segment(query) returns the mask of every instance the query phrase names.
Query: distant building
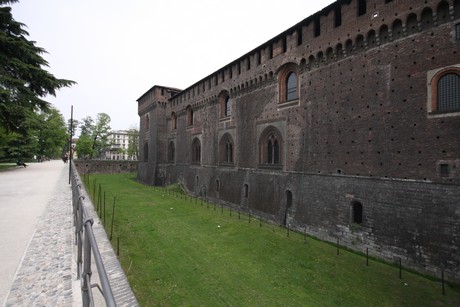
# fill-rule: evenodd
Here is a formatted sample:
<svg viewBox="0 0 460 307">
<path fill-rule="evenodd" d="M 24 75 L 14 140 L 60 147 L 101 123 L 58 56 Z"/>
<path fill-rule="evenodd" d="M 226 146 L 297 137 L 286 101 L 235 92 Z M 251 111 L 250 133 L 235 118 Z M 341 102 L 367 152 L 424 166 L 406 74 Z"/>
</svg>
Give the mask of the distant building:
<svg viewBox="0 0 460 307">
<path fill-rule="evenodd" d="M 108 138 L 110 146 L 109 150 L 105 151 L 104 159 L 115 160 L 137 160 L 138 143 L 137 141 L 139 137 L 138 133 L 133 133 L 129 131 L 125 130 L 117 130 L 111 132 Z M 134 149 L 134 154 L 130 154 L 129 145 L 131 141 Z"/>
</svg>

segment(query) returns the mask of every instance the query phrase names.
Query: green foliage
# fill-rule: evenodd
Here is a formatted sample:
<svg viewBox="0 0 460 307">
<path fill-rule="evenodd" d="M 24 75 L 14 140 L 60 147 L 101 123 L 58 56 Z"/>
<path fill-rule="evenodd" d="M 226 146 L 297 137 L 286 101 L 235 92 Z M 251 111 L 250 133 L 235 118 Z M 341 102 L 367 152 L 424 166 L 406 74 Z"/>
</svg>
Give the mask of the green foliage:
<svg viewBox="0 0 460 307">
<path fill-rule="evenodd" d="M 107 151 L 110 147 L 110 143 L 108 139 L 109 134 L 111 129 L 110 124 L 111 120 L 110 116 L 105 113 L 98 113 L 96 120 L 95 120 L 89 116 L 86 117 L 81 120 L 82 123 L 80 127 L 81 131 L 80 137 L 85 136 L 89 137 L 92 141 L 91 143 L 92 153 L 90 159 L 93 155 L 100 158 L 106 149 Z"/>
<path fill-rule="evenodd" d="M 90 136 L 88 135 L 81 135 L 78 140 L 77 140 L 75 149 L 77 153 L 79 159 L 90 158 L 94 155 L 94 151 L 92 147 L 93 142 Z"/>
<path fill-rule="evenodd" d="M 128 131 L 129 135 L 128 144 L 127 153 L 129 157 L 138 157 L 139 155 L 139 130 L 134 128 L 129 130 Z"/>
<path fill-rule="evenodd" d="M 55 108 L 51 108 L 49 112 L 38 113 L 39 128 L 36 130 L 38 143 L 38 154 L 45 157 L 56 158 L 62 155 L 63 150 L 66 146 L 68 142 L 69 137 L 68 133 L 63 116 Z"/>
<path fill-rule="evenodd" d="M 21 159 L 31 159 L 34 155 L 52 158 L 56 158 L 60 156 L 68 140 L 68 134 L 63 117 L 56 108 L 51 107 L 45 112 L 31 113 L 23 124 L 28 130 L 24 133 L 12 132 L 0 127 L 0 159 L 11 161 Z"/>
<path fill-rule="evenodd" d="M 35 42 L 27 40 L 28 33 L 23 29 L 25 25 L 19 22 L 15 21 L 11 13 L 11 7 L 7 7 L 6 5 L 17 2 L 16 0 L 0 0 L 0 125 L 4 130 L 27 135 L 29 127 L 25 124 L 30 116 L 39 110 L 46 112 L 50 109 L 50 104 L 42 98 L 48 95 L 55 95 L 57 89 L 70 86 L 76 82 L 63 79 L 58 79 L 44 69 L 49 64 L 42 58 L 41 54 L 45 53 L 45 49 L 35 46 Z"/>
<path fill-rule="evenodd" d="M 446 295 L 442 296 L 440 282 L 404 270 L 402 280 L 396 267 L 371 259 L 368 267 L 364 256 L 344 250 L 337 255 L 335 246 L 308 237 L 305 244 L 303 234 L 291 232 L 288 238 L 286 229 L 262 222 L 253 217 L 250 224 L 248 216 L 221 207 L 184 197 L 179 186 L 174 186 L 167 190 L 142 185 L 134 181 L 133 175 L 127 174 L 111 175 L 92 175 L 89 186 L 93 187 L 94 178 L 103 188 L 102 193 L 107 195 L 105 228 L 110 233 L 113 198 L 116 197 L 113 243 L 120 237 L 120 261 L 141 306 L 456 306 L 460 305 L 460 292 L 457 285 L 446 287 Z"/>
</svg>

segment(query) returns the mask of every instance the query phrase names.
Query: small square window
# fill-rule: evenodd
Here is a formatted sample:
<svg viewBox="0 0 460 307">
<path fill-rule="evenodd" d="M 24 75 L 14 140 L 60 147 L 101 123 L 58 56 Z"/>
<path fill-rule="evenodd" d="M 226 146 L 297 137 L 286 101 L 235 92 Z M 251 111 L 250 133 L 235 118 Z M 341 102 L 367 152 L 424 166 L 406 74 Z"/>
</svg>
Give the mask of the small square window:
<svg viewBox="0 0 460 307">
<path fill-rule="evenodd" d="M 449 177 L 450 175 L 450 169 L 449 164 L 440 164 L 439 167 L 439 173 L 440 177 Z"/>
</svg>

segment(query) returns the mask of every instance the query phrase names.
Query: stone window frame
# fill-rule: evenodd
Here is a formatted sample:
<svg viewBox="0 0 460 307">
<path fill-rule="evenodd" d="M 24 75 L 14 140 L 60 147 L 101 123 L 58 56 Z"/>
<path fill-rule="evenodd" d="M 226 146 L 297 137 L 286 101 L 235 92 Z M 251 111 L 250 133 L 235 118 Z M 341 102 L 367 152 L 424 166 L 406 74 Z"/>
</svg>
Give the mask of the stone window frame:
<svg viewBox="0 0 460 307">
<path fill-rule="evenodd" d="M 196 137 L 194 138 L 193 139 L 191 149 L 191 163 L 194 164 L 201 164 L 202 158 L 202 150 L 200 138 Z"/>
<path fill-rule="evenodd" d="M 147 114 L 145 115 L 144 126 L 144 130 L 147 131 L 150 129 L 150 118 L 149 114 Z"/>
<path fill-rule="evenodd" d="M 175 140 L 170 140 L 168 146 L 168 162 L 171 163 L 175 163 L 176 157 L 176 151 Z"/>
<path fill-rule="evenodd" d="M 220 117 L 221 121 L 224 120 L 229 120 L 231 116 L 231 99 L 229 94 L 228 91 L 224 90 L 223 92 L 222 90 L 218 97 L 220 110 Z"/>
<path fill-rule="evenodd" d="M 364 222 L 364 207 L 361 201 L 355 200 L 354 200 L 350 202 L 350 223 L 353 225 L 363 226 Z"/>
<path fill-rule="evenodd" d="M 460 116 L 460 108 L 456 110 L 438 112 L 438 91 L 439 81 L 445 76 L 449 74 L 457 74 L 460 78 L 460 64 L 456 65 L 450 66 L 428 71 L 427 76 L 427 109 L 428 117 L 432 118 L 445 117 L 456 116 Z"/>
<path fill-rule="evenodd" d="M 191 105 L 189 105 L 186 107 L 187 121 L 187 127 L 193 127 L 194 123 L 194 114 L 193 109 Z"/>
<path fill-rule="evenodd" d="M 244 185 L 243 183 L 243 198 L 249 198 L 249 184 L 245 183 Z"/>
<path fill-rule="evenodd" d="M 177 117 L 175 112 L 172 112 L 171 115 L 171 129 L 173 130 L 177 130 Z"/>
<path fill-rule="evenodd" d="M 278 72 L 278 85 L 279 93 L 278 108 L 280 108 L 299 105 L 300 97 L 300 70 L 297 64 L 293 63 L 287 63 L 280 68 Z M 289 80 L 294 76 L 295 78 L 295 88 L 294 90 L 295 94 L 295 98 L 289 97 L 293 90 L 289 91 Z"/>
<path fill-rule="evenodd" d="M 259 141 L 259 166 L 263 168 L 283 168 L 283 138 L 281 132 L 274 126 L 271 125 L 264 129 L 260 136 Z"/>
<path fill-rule="evenodd" d="M 228 166 L 234 165 L 234 151 L 235 153 L 234 147 L 235 149 L 233 138 L 231 134 L 227 132 L 220 138 L 219 145 L 219 164 L 222 165 L 230 165 Z"/>
</svg>

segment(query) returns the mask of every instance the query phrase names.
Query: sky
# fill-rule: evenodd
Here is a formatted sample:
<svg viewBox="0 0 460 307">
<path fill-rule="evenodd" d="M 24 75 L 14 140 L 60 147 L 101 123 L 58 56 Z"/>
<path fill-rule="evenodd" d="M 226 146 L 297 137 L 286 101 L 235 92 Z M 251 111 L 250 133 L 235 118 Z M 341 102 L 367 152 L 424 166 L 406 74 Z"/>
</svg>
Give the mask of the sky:
<svg viewBox="0 0 460 307">
<path fill-rule="evenodd" d="M 111 118 L 111 129 L 122 130 L 140 127 L 137 112 L 137 99 L 154 85 L 167 86 L 184 89 L 259 46 L 304 19 L 335 1 L 287 0 L 233 0 L 229 1 L 207 0 L 133 0 L 129 1 L 113 0 L 22 0 L 12 5 L 14 19 L 25 24 L 29 33 L 28 38 L 47 51 L 43 56 L 50 66 L 45 68 L 57 78 L 77 81 L 77 85 L 59 90 L 56 97 L 50 96 L 45 99 L 51 103 L 62 113 L 66 120 L 70 119 L 71 109 L 73 105 L 73 118 L 79 120 L 87 116 L 96 117 L 98 113 L 107 113 Z"/>
</svg>

